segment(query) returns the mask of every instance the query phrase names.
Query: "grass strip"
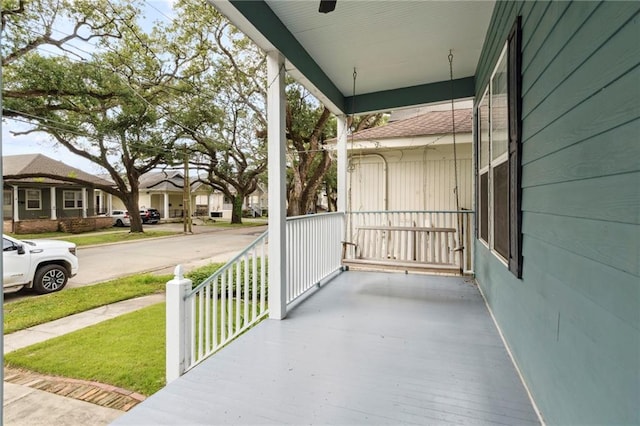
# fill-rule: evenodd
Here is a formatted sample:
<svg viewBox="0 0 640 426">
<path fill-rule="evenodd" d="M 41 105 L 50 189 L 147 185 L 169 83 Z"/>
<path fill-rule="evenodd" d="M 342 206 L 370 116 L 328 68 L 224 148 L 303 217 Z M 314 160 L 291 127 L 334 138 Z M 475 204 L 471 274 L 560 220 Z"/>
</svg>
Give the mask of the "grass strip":
<svg viewBox="0 0 640 426">
<path fill-rule="evenodd" d="M 150 396 L 165 385 L 165 303 L 159 303 L 119 317 L 37 344 L 4 355 L 7 366 L 23 368 L 45 374 L 102 382 Z"/>
<path fill-rule="evenodd" d="M 103 283 L 82 287 L 65 289 L 62 291 L 46 295 L 26 298 L 18 301 L 4 304 L 4 333 L 7 334 L 108 304 L 165 291 L 166 282 L 172 279 L 173 275 L 159 275 L 145 274 L 120 278 Z M 185 275 L 192 280 L 194 286 L 198 285 L 223 265 L 222 263 L 212 263 L 195 269 Z"/>
<path fill-rule="evenodd" d="M 132 233 L 126 230 L 112 231 L 94 232 L 86 234 L 73 234 L 60 232 L 37 234 L 22 234 L 18 235 L 12 234 L 8 234 L 20 240 L 43 239 L 59 239 L 75 243 L 79 247 L 93 245 L 115 243 L 175 235 L 178 233 L 171 231 L 150 230 L 140 233 Z"/>
<path fill-rule="evenodd" d="M 217 218 L 215 219 L 205 219 L 202 225 L 198 222 L 193 222 L 198 226 L 203 226 L 226 228 L 254 227 L 259 226 L 268 225 L 268 219 L 264 218 L 242 218 L 242 224 L 232 224 L 230 219 L 225 219 Z"/>
<path fill-rule="evenodd" d="M 172 275 L 155 275 L 147 274 L 121 278 L 107 282 L 90 286 L 66 289 L 62 291 L 46 295 L 26 298 L 18 301 L 4 304 L 4 333 L 7 334 L 30 327 L 41 324 L 104 305 L 164 291 L 166 282 L 172 279 Z"/>
<path fill-rule="evenodd" d="M 142 233 L 120 232 L 103 233 L 86 235 L 75 235 L 63 238 L 64 240 L 76 243 L 78 247 L 92 245 L 123 242 L 151 238 L 163 237 L 177 234 L 176 232 L 168 231 L 155 231 L 146 231 Z"/>
</svg>

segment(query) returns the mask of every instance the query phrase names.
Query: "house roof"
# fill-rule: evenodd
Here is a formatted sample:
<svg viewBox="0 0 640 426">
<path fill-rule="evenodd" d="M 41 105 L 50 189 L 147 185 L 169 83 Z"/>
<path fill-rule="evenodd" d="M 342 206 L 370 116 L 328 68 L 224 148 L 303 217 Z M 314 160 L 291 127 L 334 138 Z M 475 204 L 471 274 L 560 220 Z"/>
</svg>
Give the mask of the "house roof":
<svg viewBox="0 0 640 426">
<path fill-rule="evenodd" d="M 452 120 L 451 111 L 433 111 L 413 117 L 401 120 L 395 121 L 386 125 L 367 129 L 357 132 L 353 134 L 353 140 L 370 140 L 393 139 L 412 137 L 448 134 L 452 133 Z M 471 108 L 455 110 L 455 127 L 456 133 L 471 133 L 472 129 L 473 116 L 473 112 Z M 336 140 L 332 138 L 332 143 Z"/>
<path fill-rule="evenodd" d="M 184 180 L 182 172 L 173 170 L 166 171 L 154 171 L 146 173 L 140 177 L 139 184 L 140 190 L 149 190 L 166 192 L 177 191 L 182 191 Z M 202 183 L 193 181 L 190 183 L 191 191 L 198 190 L 202 185 Z"/>
<path fill-rule="evenodd" d="M 73 177 L 98 185 L 102 185 L 113 186 L 112 182 L 93 175 L 41 154 L 25 154 L 21 155 L 2 156 L 3 175 L 7 176 L 11 175 L 14 176 L 43 173 L 57 175 L 63 177 Z M 70 184 L 62 180 L 46 178 L 27 178 L 21 179 L 16 180 L 24 182 L 58 184 Z"/>
</svg>

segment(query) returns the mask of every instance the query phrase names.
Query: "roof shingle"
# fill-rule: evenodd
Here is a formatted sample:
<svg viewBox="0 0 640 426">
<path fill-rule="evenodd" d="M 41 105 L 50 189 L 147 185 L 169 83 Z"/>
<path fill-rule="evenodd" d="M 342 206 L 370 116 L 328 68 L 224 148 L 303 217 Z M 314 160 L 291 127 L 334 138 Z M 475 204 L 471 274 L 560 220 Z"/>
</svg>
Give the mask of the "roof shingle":
<svg viewBox="0 0 640 426">
<path fill-rule="evenodd" d="M 98 185 L 105 185 L 112 186 L 112 183 L 97 176 L 90 174 L 59 161 L 50 158 L 42 154 L 25 154 L 21 155 L 2 156 L 3 175 L 8 176 L 8 175 L 17 176 L 24 174 L 36 174 L 40 173 L 53 174 L 62 177 L 71 176 Z M 57 183 L 61 181 L 46 179 L 43 181 L 38 179 L 38 182 L 51 183 Z M 36 178 L 24 179 L 28 182 L 35 182 Z"/>
<path fill-rule="evenodd" d="M 393 122 L 386 125 L 363 130 L 353 134 L 353 140 L 369 140 L 397 138 L 423 136 L 453 133 L 452 116 L 451 111 L 433 111 L 424 114 L 406 119 Z M 456 133 L 470 133 L 472 130 L 472 108 L 455 110 L 455 129 Z"/>
</svg>

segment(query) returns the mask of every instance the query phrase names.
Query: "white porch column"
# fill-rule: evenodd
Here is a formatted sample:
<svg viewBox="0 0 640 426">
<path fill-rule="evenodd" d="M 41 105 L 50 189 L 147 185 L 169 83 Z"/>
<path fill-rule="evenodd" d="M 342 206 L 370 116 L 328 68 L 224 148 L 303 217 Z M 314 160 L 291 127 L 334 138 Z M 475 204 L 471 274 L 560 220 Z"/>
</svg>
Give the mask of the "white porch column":
<svg viewBox="0 0 640 426">
<path fill-rule="evenodd" d="M 14 222 L 18 222 L 20 220 L 19 215 L 19 201 L 18 190 L 18 186 L 13 186 L 13 220 Z"/>
<path fill-rule="evenodd" d="M 56 194 L 56 188 L 51 186 L 50 191 L 50 219 L 52 220 L 56 220 L 57 218 Z"/>
<path fill-rule="evenodd" d="M 112 194 L 108 194 L 108 202 L 107 200 L 108 205 L 107 210 L 107 214 L 110 215 L 113 209 L 113 196 Z"/>
<path fill-rule="evenodd" d="M 268 147 L 268 170 L 269 192 L 268 196 L 269 214 L 269 241 L 268 245 L 269 265 L 269 316 L 273 319 L 283 319 L 286 315 L 286 194 L 286 162 L 285 115 L 284 66 L 284 58 L 278 51 L 267 52 L 267 80 L 269 84 L 267 91 Z"/>
<path fill-rule="evenodd" d="M 164 219 L 169 219 L 169 194 L 165 192 L 163 194 L 163 206 L 164 214 L 163 212 Z"/>
<path fill-rule="evenodd" d="M 83 187 L 82 190 L 82 216 L 83 218 L 87 218 L 87 189 Z"/>
<path fill-rule="evenodd" d="M 348 164 L 347 141 L 347 123 L 346 116 L 342 115 L 337 117 L 337 198 L 337 212 L 346 212 L 347 206 L 348 189 L 347 182 L 347 168 Z"/>
</svg>

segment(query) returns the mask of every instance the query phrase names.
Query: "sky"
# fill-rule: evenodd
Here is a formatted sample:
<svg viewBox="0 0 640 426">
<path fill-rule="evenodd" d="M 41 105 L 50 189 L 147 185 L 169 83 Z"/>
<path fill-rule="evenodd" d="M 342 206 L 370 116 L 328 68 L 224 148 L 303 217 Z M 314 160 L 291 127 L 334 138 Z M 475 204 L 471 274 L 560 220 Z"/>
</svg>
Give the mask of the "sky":
<svg viewBox="0 0 640 426">
<path fill-rule="evenodd" d="M 10 120 L 2 119 L 2 143 L 1 148 L 3 157 L 22 154 L 35 154 L 40 153 L 56 160 L 61 161 L 68 165 L 92 174 L 100 174 L 105 172 L 94 163 L 70 152 L 65 148 L 55 144 L 45 133 L 37 133 L 26 135 L 13 136 L 12 131 L 23 131 L 27 129 L 27 125 Z M 153 21 L 166 21 L 173 15 L 172 8 L 173 0 L 145 0 L 143 14 L 146 18 L 146 22 L 150 25 Z M 46 49 L 52 51 L 51 46 Z M 143 27 L 149 27 L 143 23 Z"/>
</svg>

